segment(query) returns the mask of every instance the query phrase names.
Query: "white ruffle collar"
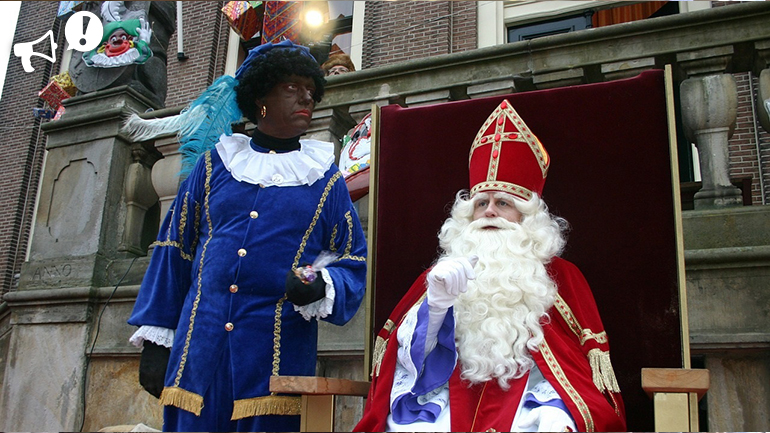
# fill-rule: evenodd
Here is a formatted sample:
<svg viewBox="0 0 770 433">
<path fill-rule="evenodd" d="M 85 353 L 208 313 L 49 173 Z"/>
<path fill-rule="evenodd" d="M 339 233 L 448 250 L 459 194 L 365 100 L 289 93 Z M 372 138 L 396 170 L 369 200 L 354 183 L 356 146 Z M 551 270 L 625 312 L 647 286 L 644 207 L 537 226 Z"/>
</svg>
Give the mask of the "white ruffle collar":
<svg viewBox="0 0 770 433">
<path fill-rule="evenodd" d="M 309 139 L 300 140 L 301 150 L 282 153 L 264 153 L 255 151 L 250 145 L 250 137 L 237 133 L 230 136 L 222 135 L 215 146 L 226 168 L 236 180 L 264 186 L 288 186 L 311 185 L 317 180 L 322 178 L 334 161 L 334 147 L 332 143 Z"/>
</svg>

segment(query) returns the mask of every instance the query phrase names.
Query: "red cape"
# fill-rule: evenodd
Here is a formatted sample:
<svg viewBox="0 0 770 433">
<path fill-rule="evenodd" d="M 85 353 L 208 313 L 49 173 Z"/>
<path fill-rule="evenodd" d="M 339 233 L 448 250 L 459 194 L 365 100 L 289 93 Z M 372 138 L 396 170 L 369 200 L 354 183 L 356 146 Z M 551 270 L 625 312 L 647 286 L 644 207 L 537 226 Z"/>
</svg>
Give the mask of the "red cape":
<svg viewBox="0 0 770 433">
<path fill-rule="evenodd" d="M 559 287 L 556 304 L 549 310 L 550 322 L 543 326 L 545 339 L 537 352 L 532 352 L 533 357 L 542 373 L 560 395 L 575 421 L 579 431 L 626 431 L 625 410 L 609 360 L 609 344 L 591 290 L 582 274 L 571 262 L 556 257 L 547 267 L 549 274 Z M 512 381 L 510 390 L 502 391 L 495 380 L 469 387 L 468 383 L 460 379 L 456 368 L 450 382 L 451 425 L 453 431 L 509 431 L 527 378 Z M 426 271 L 415 282 L 396 307 L 384 326 L 378 334 L 373 361 L 372 380 L 363 416 L 353 431 L 385 431 L 390 404 L 390 396 L 398 349 L 396 332 L 406 314 L 413 305 L 423 300 L 426 290 Z"/>
</svg>

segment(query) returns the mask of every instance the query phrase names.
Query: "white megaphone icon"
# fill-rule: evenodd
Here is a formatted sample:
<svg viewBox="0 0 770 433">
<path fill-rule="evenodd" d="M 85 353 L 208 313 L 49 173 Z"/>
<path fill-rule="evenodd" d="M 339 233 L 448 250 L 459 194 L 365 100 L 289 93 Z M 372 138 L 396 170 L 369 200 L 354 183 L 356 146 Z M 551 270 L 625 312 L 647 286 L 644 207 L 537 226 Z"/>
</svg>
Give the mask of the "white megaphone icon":
<svg viewBox="0 0 770 433">
<path fill-rule="evenodd" d="M 20 43 L 14 44 L 13 49 L 14 55 L 20 58 L 25 72 L 33 72 L 34 70 L 31 64 L 30 56 L 36 56 L 44 58 L 52 63 L 56 63 L 56 56 L 55 52 L 58 47 L 54 40 L 53 31 L 50 30 L 40 38 L 32 42 Z M 51 56 L 47 56 L 44 54 L 34 52 L 33 46 L 39 42 L 43 41 L 46 37 L 50 37 L 51 52 Z"/>
</svg>

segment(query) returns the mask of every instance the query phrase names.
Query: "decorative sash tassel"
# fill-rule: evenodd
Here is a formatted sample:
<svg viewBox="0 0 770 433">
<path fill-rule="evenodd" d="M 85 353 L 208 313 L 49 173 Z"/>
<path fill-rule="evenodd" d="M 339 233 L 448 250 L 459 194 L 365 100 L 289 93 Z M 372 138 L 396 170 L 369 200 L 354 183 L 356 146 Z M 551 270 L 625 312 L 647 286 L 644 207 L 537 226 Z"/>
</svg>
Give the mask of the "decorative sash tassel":
<svg viewBox="0 0 770 433">
<path fill-rule="evenodd" d="M 371 377 L 378 377 L 380 373 L 380 369 L 385 353 L 388 340 L 384 339 L 380 336 L 377 336 L 374 350 L 373 355 L 373 368 L 371 373 Z"/>
<path fill-rule="evenodd" d="M 238 400 L 235 401 L 231 421 L 254 416 L 271 415 L 300 415 L 301 411 L 301 396 L 286 396 L 270 395 L 268 396 Z"/>
<path fill-rule="evenodd" d="M 589 350 L 588 356 L 593 375 L 593 381 L 597 388 L 602 392 L 608 391 L 618 393 L 620 392 L 619 386 L 617 382 L 611 362 L 609 353 L 596 348 Z"/>
<path fill-rule="evenodd" d="M 167 405 L 174 406 L 192 413 L 199 417 L 203 406 L 203 398 L 202 396 L 178 387 L 165 387 L 163 390 L 159 400 L 162 405 Z"/>
</svg>

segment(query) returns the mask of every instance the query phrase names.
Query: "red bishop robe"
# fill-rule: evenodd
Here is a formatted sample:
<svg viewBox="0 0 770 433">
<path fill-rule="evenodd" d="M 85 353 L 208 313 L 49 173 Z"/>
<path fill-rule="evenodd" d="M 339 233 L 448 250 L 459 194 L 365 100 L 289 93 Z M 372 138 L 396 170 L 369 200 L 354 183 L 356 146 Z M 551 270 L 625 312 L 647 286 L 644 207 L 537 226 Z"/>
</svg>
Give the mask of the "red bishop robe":
<svg viewBox="0 0 770 433">
<path fill-rule="evenodd" d="M 558 295 L 554 306 L 549 310 L 550 322 L 543 325 L 545 339 L 537 351 L 531 353 L 540 371 L 558 393 L 575 421 L 579 431 L 626 431 L 625 412 L 619 389 L 610 362 L 608 341 L 590 288 L 583 275 L 575 265 L 561 258 L 555 258 L 546 266 L 549 274 L 558 287 Z M 527 376 L 511 381 L 511 388 L 504 392 L 494 380 L 472 386 L 459 378 L 459 370 L 457 366 L 450 380 L 451 431 L 509 431 L 527 380 Z M 427 270 L 415 282 L 396 307 L 378 335 L 374 353 L 372 381 L 363 416 L 353 431 L 385 431 L 390 408 L 390 398 L 398 352 L 397 330 L 408 311 L 425 298 Z"/>
</svg>

